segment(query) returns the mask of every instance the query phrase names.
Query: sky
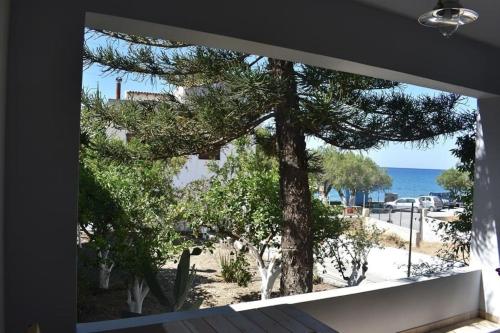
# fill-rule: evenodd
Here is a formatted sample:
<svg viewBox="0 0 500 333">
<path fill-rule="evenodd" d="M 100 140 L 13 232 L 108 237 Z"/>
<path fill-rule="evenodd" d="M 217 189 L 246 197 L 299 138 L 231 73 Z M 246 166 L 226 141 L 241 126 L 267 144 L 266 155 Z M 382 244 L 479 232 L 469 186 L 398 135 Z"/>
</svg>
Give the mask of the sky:
<svg viewBox="0 0 500 333">
<path fill-rule="evenodd" d="M 454 167 L 458 162 L 456 158 L 452 155 L 450 151 L 455 145 L 455 137 L 449 138 L 441 138 L 438 142 L 428 149 L 417 149 L 410 144 L 396 143 L 390 143 L 379 149 L 359 152 L 371 157 L 380 167 L 420 168 L 425 169 L 446 169 Z M 104 74 L 99 66 L 94 65 L 83 71 L 83 89 L 94 90 L 99 88 L 100 92 L 107 98 L 115 98 L 115 82 L 116 76 Z M 154 92 L 160 92 L 165 89 L 160 83 L 154 83 L 148 80 L 136 81 L 134 77 L 132 75 L 123 77 L 122 86 L 122 99 L 125 95 L 125 92 L 130 90 Z M 416 95 L 423 94 L 435 95 L 440 93 L 439 91 L 410 85 L 405 85 L 405 92 Z M 309 148 L 315 148 L 325 143 L 317 139 L 309 138 L 307 142 Z M 468 107 L 476 109 L 476 99 L 472 98 L 467 98 L 466 103 Z"/>
<path fill-rule="evenodd" d="M 459 161 L 451 154 L 450 150 L 455 148 L 456 137 L 450 138 L 442 138 L 431 147 L 427 149 L 417 149 L 409 144 L 395 143 L 391 143 L 379 150 L 372 150 L 368 152 L 368 156 L 374 160 L 379 165 L 385 167 L 419 168 L 428 169 L 446 169 L 454 167 Z M 406 92 L 414 95 L 425 94 L 435 95 L 442 92 L 434 90 L 411 85 L 407 85 Z M 477 100 L 471 97 L 467 97 L 466 101 L 466 108 L 477 109 Z"/>
<path fill-rule="evenodd" d="M 375 149 L 359 152 L 374 160 L 379 166 L 384 167 L 412 168 L 425 169 L 438 169 L 443 170 L 455 167 L 458 161 L 449 151 L 455 147 L 456 137 L 442 137 L 433 145 L 426 149 L 419 149 L 408 143 L 389 143 L 379 149 Z M 441 91 L 410 85 L 405 85 L 405 92 L 415 95 L 427 94 L 432 96 L 441 93 Z M 472 109 L 477 109 L 477 99 L 468 96 L 465 100 L 465 107 Z M 308 146 L 315 148 L 325 143 L 316 139 L 308 139 Z"/>
</svg>

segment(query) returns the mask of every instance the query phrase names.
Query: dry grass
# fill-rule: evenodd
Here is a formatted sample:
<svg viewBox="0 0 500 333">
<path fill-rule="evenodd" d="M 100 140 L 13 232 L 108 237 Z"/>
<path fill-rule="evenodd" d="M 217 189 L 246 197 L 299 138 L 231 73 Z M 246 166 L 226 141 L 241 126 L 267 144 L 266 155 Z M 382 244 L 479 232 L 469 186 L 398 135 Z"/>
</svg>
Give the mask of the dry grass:
<svg viewBox="0 0 500 333">
<path fill-rule="evenodd" d="M 409 242 L 404 240 L 399 236 L 393 233 L 387 233 L 387 232 L 382 235 L 381 240 L 381 244 L 385 247 L 390 247 L 408 250 L 409 248 Z M 423 241 L 418 248 L 416 244 L 412 244 L 412 250 L 416 252 L 425 254 L 435 256 L 442 247 L 442 243 L 433 242 L 429 242 Z"/>
<path fill-rule="evenodd" d="M 385 232 L 381 237 L 381 245 L 385 247 L 391 247 L 400 249 L 409 247 L 408 246 L 408 242 L 404 240 L 399 236 L 393 233 Z"/>
<path fill-rule="evenodd" d="M 427 242 L 423 241 L 422 243 L 421 241 L 420 247 L 412 246 L 412 249 L 416 252 L 417 252 L 433 256 L 435 256 L 440 249 L 442 248 L 442 244 L 441 243 L 433 242 Z"/>
</svg>

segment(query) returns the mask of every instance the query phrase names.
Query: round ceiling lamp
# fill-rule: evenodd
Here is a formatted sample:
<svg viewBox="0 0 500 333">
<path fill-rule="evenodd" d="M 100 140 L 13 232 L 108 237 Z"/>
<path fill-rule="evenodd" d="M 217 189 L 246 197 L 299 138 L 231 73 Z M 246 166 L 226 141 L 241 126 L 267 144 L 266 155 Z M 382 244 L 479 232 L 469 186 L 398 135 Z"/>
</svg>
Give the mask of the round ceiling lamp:
<svg viewBox="0 0 500 333">
<path fill-rule="evenodd" d="M 476 21 L 479 17 L 479 14 L 473 10 L 469 9 L 463 7 L 458 0 L 439 0 L 438 3 L 434 9 L 420 16 L 418 20 L 420 24 L 429 27 L 437 28 L 445 37 L 449 37 L 458 30 L 460 26 Z"/>
</svg>

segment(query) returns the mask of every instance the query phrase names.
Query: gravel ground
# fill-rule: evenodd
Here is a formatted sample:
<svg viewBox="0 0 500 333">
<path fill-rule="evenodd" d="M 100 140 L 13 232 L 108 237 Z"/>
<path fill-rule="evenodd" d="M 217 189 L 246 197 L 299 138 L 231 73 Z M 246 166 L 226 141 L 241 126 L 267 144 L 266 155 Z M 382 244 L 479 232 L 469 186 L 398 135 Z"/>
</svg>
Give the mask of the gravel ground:
<svg viewBox="0 0 500 333">
<path fill-rule="evenodd" d="M 203 298 L 201 308 L 205 308 L 225 305 L 256 300 L 260 299 L 260 280 L 256 266 L 252 259 L 248 257 L 252 279 L 247 287 L 241 287 L 234 283 L 224 282 L 221 276 L 216 253 L 213 254 L 205 250 L 201 255 L 191 257 L 191 265 L 195 265 L 197 272 L 193 289 L 188 300 L 188 304 L 196 303 Z M 122 318 L 124 312 L 128 310 L 126 303 L 127 295 L 126 286 L 122 281 L 119 272 L 113 271 L 110 283 L 110 291 L 100 291 L 93 288 L 80 288 L 78 307 L 79 307 L 79 322 L 87 322 Z M 170 263 L 161 269 L 160 276 L 164 290 L 169 290 L 175 278 L 176 264 Z M 144 301 L 143 314 L 153 314 L 165 312 L 164 308 L 158 303 L 153 295 L 149 294 Z M 322 291 L 335 288 L 332 284 L 324 283 L 314 284 L 314 291 Z M 279 278 L 273 289 L 273 297 L 277 297 L 279 289 Z"/>
<path fill-rule="evenodd" d="M 220 269 L 216 254 L 205 251 L 202 255 L 191 257 L 191 264 L 195 264 L 197 272 L 197 277 L 195 281 L 194 294 L 203 297 L 203 302 L 200 308 L 204 308 L 257 300 L 260 300 L 260 278 L 256 266 L 250 256 L 248 260 L 251 265 L 250 270 L 252 274 L 252 279 L 247 287 L 241 287 L 234 283 L 225 283 L 220 275 Z M 326 283 L 314 284 L 314 291 L 321 291 L 334 288 L 334 286 Z M 277 279 L 273 289 L 273 297 L 278 296 L 279 288 L 279 279 Z M 174 268 L 174 264 L 165 267 Z"/>
</svg>

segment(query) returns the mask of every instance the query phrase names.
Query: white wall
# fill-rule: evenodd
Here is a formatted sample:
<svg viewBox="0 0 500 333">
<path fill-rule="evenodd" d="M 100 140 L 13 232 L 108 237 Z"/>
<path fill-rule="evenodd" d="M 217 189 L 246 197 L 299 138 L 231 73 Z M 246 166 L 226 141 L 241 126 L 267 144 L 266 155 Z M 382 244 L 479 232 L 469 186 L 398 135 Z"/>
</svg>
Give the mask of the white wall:
<svg viewBox="0 0 500 333">
<path fill-rule="evenodd" d="M 199 158 L 198 155 L 189 155 L 185 164 L 178 174 L 174 177 L 173 182 L 174 186 L 178 188 L 182 188 L 194 181 L 197 180 L 205 179 L 211 176 L 208 165 L 214 162 L 220 167 L 227 161 L 227 157 L 235 151 L 234 145 L 229 144 L 221 148 L 220 153 L 220 160 L 204 160 Z M 181 103 L 185 103 L 187 99 L 191 95 L 203 95 L 206 89 L 202 87 L 193 87 L 189 88 L 181 87 L 177 87 L 173 93 L 177 100 Z"/>
<path fill-rule="evenodd" d="M 107 136 L 114 139 L 120 140 L 124 142 L 128 141 L 127 140 L 127 131 L 125 130 L 115 128 L 110 126 L 111 127 L 106 128 L 106 136 Z"/>
<path fill-rule="evenodd" d="M 368 224 L 373 225 L 383 230 L 388 234 L 394 234 L 400 237 L 405 241 L 409 241 L 410 235 L 410 228 L 403 227 L 395 224 L 373 218 L 368 218 L 366 221 Z M 412 235 L 412 241 L 414 245 L 416 242 L 416 238 L 417 230 L 413 230 Z"/>
<path fill-rule="evenodd" d="M 380 228 L 384 230 L 389 234 L 392 233 L 397 235 L 408 242 L 410 235 L 410 229 L 405 227 L 399 226 L 395 224 L 373 218 L 368 218 L 367 222 Z M 442 240 L 440 236 L 434 231 L 437 222 L 432 224 L 428 219 L 424 219 L 423 224 L 423 235 L 422 240 L 428 242 L 441 242 Z M 413 230 L 412 235 L 412 240 L 413 244 L 416 244 L 416 237 L 419 230 Z"/>
<path fill-rule="evenodd" d="M 423 279 L 419 282 L 414 283 L 407 280 L 401 280 L 348 288 L 344 288 L 323 292 L 273 299 L 265 303 L 261 301 L 246 303 L 242 303 L 231 306 L 239 311 L 264 305 L 281 304 L 291 304 L 308 313 L 341 333 L 359 333 L 363 332 L 378 333 L 398 332 L 460 315 L 477 311 L 479 303 L 479 293 L 480 271 L 463 270 L 467 273 L 461 273 L 439 278 Z"/>
<path fill-rule="evenodd" d="M 262 307 L 283 304 L 290 304 L 308 313 L 341 333 L 391 333 L 409 329 L 465 314 L 474 316 L 478 312 L 479 298 L 480 271 L 465 269 L 442 277 L 423 279 L 417 282 L 406 280 L 399 280 L 374 284 L 278 298 L 264 301 L 259 301 L 235 304 L 228 306 L 189 312 L 169 313 L 129 319 L 83 324 L 78 325 L 77 333 L 95 333 L 135 325 L 140 326 L 222 313 L 227 314 L 232 310 L 241 311 Z"/>
<path fill-rule="evenodd" d="M 222 166 L 227 160 L 227 157 L 233 153 L 235 149 L 233 145 L 229 144 L 221 149 L 220 156 L 220 160 L 216 161 L 204 160 L 199 159 L 197 155 L 193 155 L 189 156 L 184 166 L 174 178 L 173 181 L 174 186 L 178 188 L 182 188 L 193 181 L 208 178 L 211 174 L 208 168 L 208 164 L 211 162 L 215 162 L 218 166 Z"/>
<path fill-rule="evenodd" d="M 0 333 L 4 333 L 4 308 L 3 304 L 4 298 L 4 284 L 3 280 L 4 276 L 4 269 L 3 265 L 4 261 L 3 244 L 4 244 L 3 235 L 4 224 L 3 211 L 3 183 L 4 147 L 4 122 L 6 102 L 6 75 L 7 53 L 7 47 L 9 15 L 9 0 L 0 0 L 0 162 L 0 237 L 0 264 Z"/>
<path fill-rule="evenodd" d="M 500 98 L 493 98 L 489 99 L 480 99 L 478 103 L 480 116 L 479 116 L 477 133 L 474 196 L 474 209 L 471 257 L 471 265 L 483 269 L 483 297 L 481 307 L 486 313 L 500 318 L 500 278 L 494 269 L 500 267 L 499 250 L 500 214 L 500 132 L 499 128 L 500 120 Z"/>
</svg>

